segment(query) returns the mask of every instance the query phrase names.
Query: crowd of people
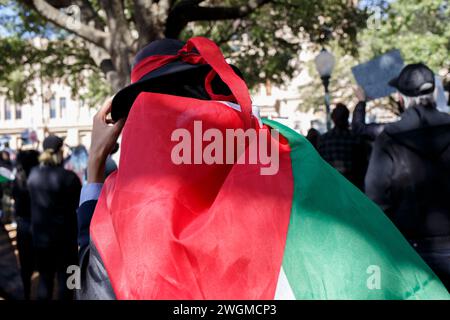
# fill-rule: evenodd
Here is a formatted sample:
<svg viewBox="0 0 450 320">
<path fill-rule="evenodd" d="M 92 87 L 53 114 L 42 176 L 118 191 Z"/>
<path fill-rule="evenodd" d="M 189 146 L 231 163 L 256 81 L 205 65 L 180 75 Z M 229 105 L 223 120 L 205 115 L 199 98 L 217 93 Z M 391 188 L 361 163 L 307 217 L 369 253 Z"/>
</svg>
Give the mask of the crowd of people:
<svg viewBox="0 0 450 320">
<path fill-rule="evenodd" d="M 88 157 L 86 148 L 82 145 L 72 148 L 65 148 L 70 150 L 68 156 L 64 156 L 65 145 L 63 139 L 55 135 L 47 135 L 42 144 L 42 152 L 27 146 L 17 152 L 5 146 L 1 153 L 2 157 L 0 166 L 14 173 L 15 178 L 12 182 L 0 184 L 0 191 L 13 199 L 13 216 L 3 216 L 3 222 L 14 221 L 17 226 L 17 245 L 23 289 L 25 299 L 31 299 L 32 275 L 36 270 L 39 274 L 39 280 L 33 297 L 39 299 L 50 299 L 55 298 L 64 300 L 73 299 L 73 292 L 66 286 L 67 276 L 67 266 L 78 264 L 78 249 L 77 238 L 78 234 L 76 213 L 79 203 L 81 187 L 86 183 L 86 173 Z M 113 159 L 109 156 L 106 176 L 117 168 Z M 117 143 L 114 152 L 118 149 Z"/>
<path fill-rule="evenodd" d="M 399 121 L 387 124 L 365 123 L 366 96 L 362 88 L 358 87 L 355 92 L 359 101 L 354 110 L 351 126 L 349 122 L 349 109 L 343 104 L 337 103 L 331 115 L 335 127 L 323 135 L 313 128 L 309 131 L 307 137 L 326 161 L 360 189 L 382 209 L 421 256 L 441 279 L 448 289 L 450 288 L 450 202 L 447 198 L 450 194 L 450 115 L 437 110 L 434 96 L 435 80 L 433 72 L 424 64 L 412 64 L 405 67 L 397 78 L 393 79 L 389 84 L 398 90 L 399 103 L 403 111 Z"/>
</svg>

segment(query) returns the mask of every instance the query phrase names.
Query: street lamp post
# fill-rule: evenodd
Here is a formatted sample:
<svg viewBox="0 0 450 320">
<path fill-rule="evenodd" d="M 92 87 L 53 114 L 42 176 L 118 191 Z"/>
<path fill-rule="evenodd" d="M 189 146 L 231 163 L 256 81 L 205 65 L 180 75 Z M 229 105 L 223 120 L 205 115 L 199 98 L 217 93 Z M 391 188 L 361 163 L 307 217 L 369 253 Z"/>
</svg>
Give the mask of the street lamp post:
<svg viewBox="0 0 450 320">
<path fill-rule="evenodd" d="M 326 120 L 327 131 L 331 128 L 330 115 L 330 103 L 329 84 L 330 78 L 335 64 L 335 60 L 334 56 L 330 52 L 323 48 L 319 54 L 315 59 L 315 65 L 318 72 L 321 78 L 325 91 Z"/>
</svg>

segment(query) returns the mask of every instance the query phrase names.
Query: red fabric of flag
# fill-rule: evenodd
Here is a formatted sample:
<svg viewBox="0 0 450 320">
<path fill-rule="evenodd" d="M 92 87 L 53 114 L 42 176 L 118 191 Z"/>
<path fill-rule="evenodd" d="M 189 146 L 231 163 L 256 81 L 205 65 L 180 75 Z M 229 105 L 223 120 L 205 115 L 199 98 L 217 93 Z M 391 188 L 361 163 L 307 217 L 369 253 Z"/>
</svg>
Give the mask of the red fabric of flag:
<svg viewBox="0 0 450 320">
<path fill-rule="evenodd" d="M 231 69 L 214 43 L 204 38 L 192 38 L 187 48 L 195 47 L 203 58 L 229 87 L 242 111 L 235 110 L 222 103 L 156 93 L 140 93 L 129 114 L 123 133 L 119 170 L 110 176 L 105 183 L 91 223 L 91 237 L 103 261 L 115 293 L 118 299 L 273 299 L 281 266 L 289 221 L 293 191 L 293 181 L 289 145 L 274 140 L 267 128 L 260 129 L 251 115 L 251 102 L 246 84 Z M 171 152 L 177 143 L 171 140 L 174 129 L 185 129 L 196 140 L 195 121 L 201 121 L 203 131 L 215 128 L 225 135 L 226 129 L 246 129 L 265 130 L 265 139 L 277 144 L 279 152 L 279 171 L 274 175 L 261 175 L 261 164 L 174 164 Z M 248 156 L 248 149 L 240 157 Z"/>
</svg>

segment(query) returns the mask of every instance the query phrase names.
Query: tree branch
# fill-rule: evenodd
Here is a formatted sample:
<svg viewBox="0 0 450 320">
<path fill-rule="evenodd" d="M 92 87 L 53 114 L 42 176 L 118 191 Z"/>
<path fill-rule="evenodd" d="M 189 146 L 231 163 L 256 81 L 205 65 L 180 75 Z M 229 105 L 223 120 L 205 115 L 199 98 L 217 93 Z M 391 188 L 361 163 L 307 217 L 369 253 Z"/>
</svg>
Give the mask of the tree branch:
<svg viewBox="0 0 450 320">
<path fill-rule="evenodd" d="M 270 2 L 270 0 L 253 0 L 255 1 L 250 1 L 245 5 L 233 7 L 206 7 L 198 6 L 196 10 L 189 12 L 187 16 L 189 21 L 214 20 L 222 20 L 242 18 L 248 15 L 266 3 Z"/>
<path fill-rule="evenodd" d="M 98 29 L 103 30 L 106 25 L 104 20 L 97 13 L 89 0 L 78 0 L 74 3 L 79 6 L 82 14 L 82 21 L 86 22 L 90 22 L 93 23 L 94 27 Z"/>
<path fill-rule="evenodd" d="M 244 4 L 239 6 L 227 7 L 214 7 L 198 6 L 203 1 L 195 1 L 185 0 L 177 4 L 170 12 L 167 21 L 165 35 L 172 38 L 177 38 L 185 26 L 192 21 L 203 21 L 222 20 L 244 18 L 262 6 L 272 1 L 270 0 L 251 0 Z"/>
<path fill-rule="evenodd" d="M 138 42 L 138 48 L 142 47 L 148 43 L 154 38 L 152 30 L 153 30 L 149 1 L 143 0 L 133 0 L 134 22 L 139 35 Z"/>
<path fill-rule="evenodd" d="M 172 4 L 170 0 L 161 0 L 158 2 L 157 15 L 157 19 L 160 24 L 164 24 L 166 22 L 169 12 L 171 8 Z"/>
<path fill-rule="evenodd" d="M 133 42 L 127 19 L 126 18 L 124 12 L 124 8 L 121 0 L 100 0 L 99 2 L 105 12 L 106 12 L 108 25 L 113 39 L 123 39 L 123 40 L 129 48 L 132 46 Z"/>
<path fill-rule="evenodd" d="M 28 0 L 23 2 L 38 12 L 43 18 L 52 23 L 60 27 L 65 29 L 70 32 L 75 34 L 83 39 L 101 47 L 106 47 L 106 42 L 107 35 L 105 32 L 98 30 L 79 21 L 74 21 L 73 17 L 68 16 L 57 9 L 44 0 Z"/>
</svg>

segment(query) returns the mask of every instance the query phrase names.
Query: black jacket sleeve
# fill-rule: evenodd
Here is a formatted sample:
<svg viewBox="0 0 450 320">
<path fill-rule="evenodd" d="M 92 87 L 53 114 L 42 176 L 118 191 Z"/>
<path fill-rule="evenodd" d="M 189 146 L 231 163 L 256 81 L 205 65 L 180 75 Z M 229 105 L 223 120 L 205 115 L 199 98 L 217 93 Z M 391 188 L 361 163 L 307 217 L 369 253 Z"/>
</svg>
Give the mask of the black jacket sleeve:
<svg viewBox="0 0 450 320">
<path fill-rule="evenodd" d="M 367 124 L 365 123 L 366 109 L 366 102 L 360 101 L 356 106 L 353 112 L 352 122 L 351 126 L 354 133 L 370 139 L 375 140 L 378 135 L 383 131 L 385 125 L 375 123 Z"/>
<path fill-rule="evenodd" d="M 89 231 L 90 223 L 98 200 L 91 200 L 85 202 L 81 204 L 77 211 L 78 225 L 78 239 L 80 258 L 86 250 L 89 245 L 90 240 Z"/>
</svg>

